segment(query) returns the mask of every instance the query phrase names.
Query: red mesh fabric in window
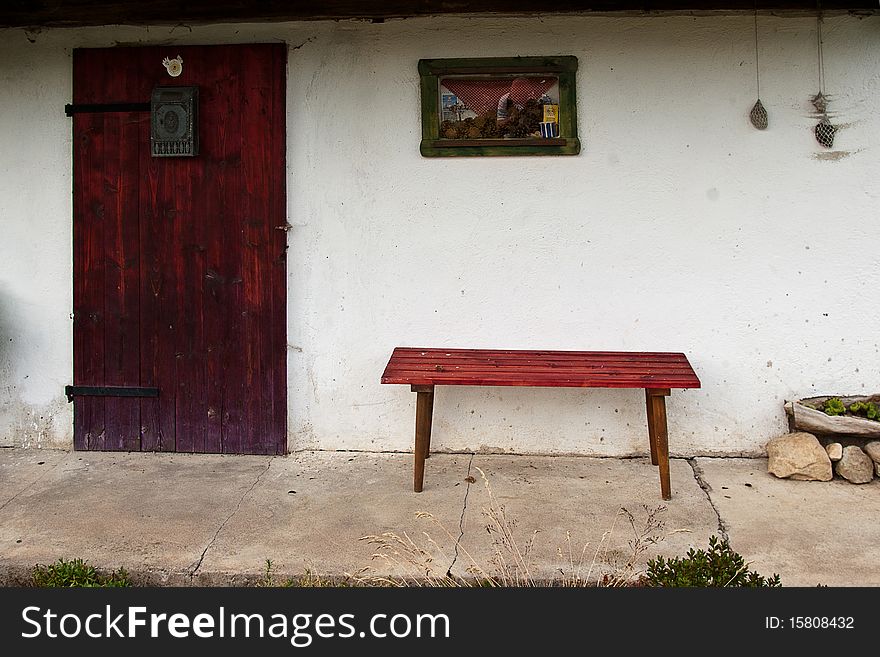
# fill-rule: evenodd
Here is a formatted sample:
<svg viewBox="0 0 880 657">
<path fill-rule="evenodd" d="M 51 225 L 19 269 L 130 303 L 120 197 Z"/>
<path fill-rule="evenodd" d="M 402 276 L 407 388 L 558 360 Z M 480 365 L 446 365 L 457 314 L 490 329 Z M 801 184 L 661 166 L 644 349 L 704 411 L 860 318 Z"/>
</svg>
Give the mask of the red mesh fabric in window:
<svg viewBox="0 0 880 657">
<path fill-rule="evenodd" d="M 461 103 L 479 115 L 491 110 L 497 109 L 500 98 L 511 90 L 511 85 L 516 82 L 514 86 L 522 95 L 523 101 L 531 99 L 537 100 L 557 82 L 557 78 L 543 77 L 504 79 L 493 78 L 487 79 L 461 78 L 443 78 L 441 84 L 457 96 Z"/>
</svg>

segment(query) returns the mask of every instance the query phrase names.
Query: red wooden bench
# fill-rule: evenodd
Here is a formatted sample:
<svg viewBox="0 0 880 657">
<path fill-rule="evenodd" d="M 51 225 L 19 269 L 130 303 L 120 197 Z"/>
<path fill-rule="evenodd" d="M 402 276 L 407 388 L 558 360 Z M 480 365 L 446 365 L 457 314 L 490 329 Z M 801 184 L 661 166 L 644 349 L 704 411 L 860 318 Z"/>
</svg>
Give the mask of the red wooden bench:
<svg viewBox="0 0 880 657">
<path fill-rule="evenodd" d="M 380 380 L 384 384 L 408 384 L 417 395 L 414 458 L 414 492 L 422 492 L 425 459 L 429 458 L 434 389 L 438 385 L 645 388 L 651 463 L 659 467 L 662 499 L 671 499 L 665 398 L 672 388 L 700 388 L 700 381 L 683 353 L 649 352 L 599 352 L 417 348 L 396 347 Z"/>
</svg>

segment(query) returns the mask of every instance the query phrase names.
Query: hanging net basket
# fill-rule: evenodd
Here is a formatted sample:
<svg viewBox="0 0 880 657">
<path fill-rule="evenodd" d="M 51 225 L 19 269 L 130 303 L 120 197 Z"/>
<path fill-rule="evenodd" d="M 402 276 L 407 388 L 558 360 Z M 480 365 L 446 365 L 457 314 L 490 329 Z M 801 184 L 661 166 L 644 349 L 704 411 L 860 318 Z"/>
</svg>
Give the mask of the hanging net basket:
<svg viewBox="0 0 880 657">
<path fill-rule="evenodd" d="M 814 131 L 817 141 L 823 146 L 827 148 L 832 148 L 836 131 L 836 127 L 831 124 L 825 117 L 815 126 Z"/>
<path fill-rule="evenodd" d="M 768 127 L 768 114 L 760 99 L 758 99 L 750 112 L 750 120 L 752 124 L 756 129 L 763 130 Z"/>
</svg>

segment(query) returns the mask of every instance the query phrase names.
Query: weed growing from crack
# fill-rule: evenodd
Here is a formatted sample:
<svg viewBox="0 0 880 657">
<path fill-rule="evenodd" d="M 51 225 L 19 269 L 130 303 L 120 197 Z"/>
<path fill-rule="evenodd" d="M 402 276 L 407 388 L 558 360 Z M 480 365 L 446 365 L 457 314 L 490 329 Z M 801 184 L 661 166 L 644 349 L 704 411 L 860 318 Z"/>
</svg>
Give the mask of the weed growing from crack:
<svg viewBox="0 0 880 657">
<path fill-rule="evenodd" d="M 357 586 L 359 583 L 356 577 L 347 575 L 341 578 L 324 576 L 307 569 L 304 574 L 297 577 L 278 578 L 273 571 L 273 564 L 270 559 L 266 559 L 266 565 L 262 575 L 253 585 L 260 588 L 307 588 L 346 587 Z"/>
</svg>

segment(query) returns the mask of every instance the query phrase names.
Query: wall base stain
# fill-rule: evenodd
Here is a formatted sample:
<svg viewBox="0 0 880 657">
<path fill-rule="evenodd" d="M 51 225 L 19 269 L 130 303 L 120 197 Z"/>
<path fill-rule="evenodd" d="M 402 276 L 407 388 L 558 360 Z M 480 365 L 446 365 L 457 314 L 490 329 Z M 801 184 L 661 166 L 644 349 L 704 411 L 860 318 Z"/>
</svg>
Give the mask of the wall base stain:
<svg viewBox="0 0 880 657">
<path fill-rule="evenodd" d="M 0 404 L 0 446 L 7 447 L 62 449 L 69 450 L 73 447 L 72 416 L 72 406 L 62 397 L 48 404 L 40 406 L 29 405 L 19 401 Z"/>
</svg>

